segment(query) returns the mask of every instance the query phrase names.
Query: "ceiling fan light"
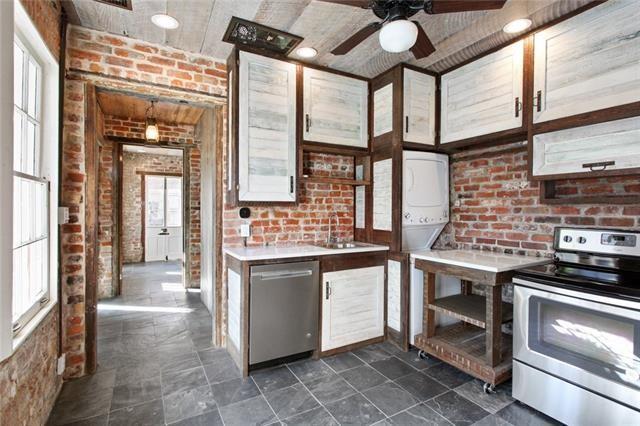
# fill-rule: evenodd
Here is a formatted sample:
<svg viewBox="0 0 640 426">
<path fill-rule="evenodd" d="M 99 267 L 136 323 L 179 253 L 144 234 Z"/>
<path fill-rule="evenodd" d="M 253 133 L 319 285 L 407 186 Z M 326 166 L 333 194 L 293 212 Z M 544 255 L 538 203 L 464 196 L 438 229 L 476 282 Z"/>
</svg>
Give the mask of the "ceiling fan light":
<svg viewBox="0 0 640 426">
<path fill-rule="evenodd" d="M 379 34 L 379 39 L 381 47 L 387 52 L 398 53 L 409 50 L 416 42 L 418 34 L 418 30 L 415 24 L 410 21 L 402 19 L 400 20 L 393 21 L 384 25 Z"/>
<path fill-rule="evenodd" d="M 526 18 L 517 19 L 512 21 L 508 23 L 502 28 L 505 33 L 518 33 L 523 31 L 527 29 L 532 25 L 532 21 Z"/>
</svg>

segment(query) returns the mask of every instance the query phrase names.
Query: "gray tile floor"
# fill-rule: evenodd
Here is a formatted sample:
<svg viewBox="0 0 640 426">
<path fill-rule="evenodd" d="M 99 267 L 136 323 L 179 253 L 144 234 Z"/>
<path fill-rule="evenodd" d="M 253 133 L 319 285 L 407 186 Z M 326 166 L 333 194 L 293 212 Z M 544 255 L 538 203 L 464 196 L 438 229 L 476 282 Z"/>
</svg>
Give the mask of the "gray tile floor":
<svg viewBox="0 0 640 426">
<path fill-rule="evenodd" d="M 456 369 L 432 360 L 420 360 L 416 352 L 403 353 L 390 344 L 378 344 L 318 361 L 303 360 L 253 372 L 249 378 L 243 379 L 225 350 L 211 347 L 211 319 L 198 294 L 185 292 L 180 287 L 181 276 L 178 263 L 128 264 L 124 271 L 123 296 L 99 303 L 98 371 L 95 375 L 65 384 L 49 420 L 52 425 L 72 424 L 77 425 L 263 425 L 274 424 L 297 425 L 379 424 L 410 425 L 537 425 L 556 424 L 552 420 L 510 398 L 510 383 L 499 386 L 495 395 L 487 395 L 482 392 L 482 383 Z"/>
</svg>

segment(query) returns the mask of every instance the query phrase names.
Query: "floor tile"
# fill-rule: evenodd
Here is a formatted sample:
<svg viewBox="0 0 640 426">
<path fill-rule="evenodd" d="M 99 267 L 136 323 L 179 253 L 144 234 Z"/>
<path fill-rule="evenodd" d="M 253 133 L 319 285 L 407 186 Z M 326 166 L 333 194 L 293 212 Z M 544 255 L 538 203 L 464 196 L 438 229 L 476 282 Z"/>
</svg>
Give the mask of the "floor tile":
<svg viewBox="0 0 640 426">
<path fill-rule="evenodd" d="M 181 353 L 161 355 L 159 357 L 159 366 L 163 373 L 175 372 L 192 369 L 202 365 L 196 352 L 189 352 L 185 353 Z"/>
<path fill-rule="evenodd" d="M 515 401 L 511 396 L 512 387 L 510 382 L 499 385 L 495 387 L 495 393 L 491 394 L 486 394 L 483 390 L 483 382 L 479 380 L 475 379 L 455 388 L 455 392 L 478 405 L 487 411 L 494 414 L 513 402 Z"/>
<path fill-rule="evenodd" d="M 225 426 L 237 426 L 260 425 L 266 425 L 277 420 L 275 415 L 263 396 L 258 397 L 243 401 L 220 408 L 220 413 Z"/>
<path fill-rule="evenodd" d="M 357 392 L 353 387 L 348 384 L 344 378 L 336 374 L 323 377 L 317 380 L 306 383 L 306 386 L 314 396 L 321 404 L 325 404 L 329 402 L 344 398 Z"/>
<path fill-rule="evenodd" d="M 425 404 L 454 424 L 458 426 L 466 425 L 470 425 L 480 420 L 490 414 L 477 405 L 454 392 L 450 391 L 433 399 L 426 402 Z"/>
<path fill-rule="evenodd" d="M 68 423 L 64 426 L 106 426 L 108 422 L 108 414 L 102 414 L 104 415 L 95 416 L 90 418 L 77 421 L 76 422 Z"/>
<path fill-rule="evenodd" d="M 515 426 L 500 417 L 496 414 L 492 414 L 484 418 L 473 424 L 473 426 Z"/>
<path fill-rule="evenodd" d="M 345 371 L 340 374 L 346 381 L 358 391 L 362 391 L 386 382 L 388 380 L 374 369 L 367 365 L 364 365 L 359 367 Z"/>
<path fill-rule="evenodd" d="M 210 384 L 218 383 L 242 377 L 242 374 L 232 359 L 229 357 L 220 359 L 204 366 L 204 370 L 207 378 Z"/>
<path fill-rule="evenodd" d="M 110 370 L 67 382 L 66 382 L 58 398 L 61 401 L 83 398 L 88 392 L 94 392 L 100 390 L 109 389 L 115 387 L 116 377 L 116 370 Z"/>
<path fill-rule="evenodd" d="M 389 379 L 394 380 L 398 378 L 406 375 L 416 371 L 416 370 L 411 367 L 407 364 L 394 357 L 391 357 L 386 359 L 378 361 L 373 362 L 369 365 Z"/>
<path fill-rule="evenodd" d="M 334 370 L 334 371 L 339 372 L 362 365 L 363 365 L 363 361 L 351 353 L 349 352 L 344 353 L 325 358 L 322 360 Z"/>
<path fill-rule="evenodd" d="M 113 397 L 111 407 L 111 411 L 131 406 L 161 398 L 162 396 L 160 377 L 155 378 L 118 386 L 115 387 L 113 391 Z"/>
<path fill-rule="evenodd" d="M 417 350 L 413 349 L 406 352 L 395 353 L 395 356 L 415 368 L 421 370 L 437 365 L 441 363 L 441 361 L 435 358 L 430 356 L 425 359 L 420 358 Z"/>
<path fill-rule="evenodd" d="M 324 407 L 319 407 L 317 408 L 286 419 L 282 420 L 281 424 L 289 426 L 306 426 L 310 425 L 317 426 L 338 426 L 338 423 Z"/>
<path fill-rule="evenodd" d="M 300 413 L 316 408 L 319 404 L 303 384 L 297 384 L 290 387 L 269 392 L 264 393 L 265 398 L 273 409 L 278 418 L 287 418 Z"/>
<path fill-rule="evenodd" d="M 225 359 L 230 357 L 226 349 L 222 348 L 212 348 L 204 350 L 198 351 L 197 354 L 202 364 L 205 365 L 213 363 L 213 362 L 224 358 Z"/>
<path fill-rule="evenodd" d="M 60 401 L 57 402 L 53 409 L 49 420 L 52 425 L 64 424 L 79 420 L 101 415 L 108 413 L 110 408 L 113 390 L 112 388 L 109 388 L 86 392 L 82 397 Z"/>
<path fill-rule="evenodd" d="M 163 395 L 168 395 L 175 392 L 183 391 L 203 386 L 208 384 L 204 369 L 201 366 L 193 369 L 176 372 L 164 373 L 162 375 L 162 387 Z"/>
<path fill-rule="evenodd" d="M 266 392 L 287 387 L 300 382 L 286 366 L 273 367 L 273 368 L 258 370 L 251 373 L 251 376 L 261 391 Z"/>
<path fill-rule="evenodd" d="M 516 401 L 499 411 L 497 415 L 503 419 L 514 425 L 521 426 L 537 426 L 558 425 L 562 424 L 526 405 Z"/>
<path fill-rule="evenodd" d="M 429 368 L 423 371 L 428 375 L 446 386 L 453 388 L 457 387 L 473 379 L 473 377 L 456 368 L 445 363 L 442 363 Z"/>
<path fill-rule="evenodd" d="M 240 378 L 215 384 L 211 386 L 214 399 L 219 407 L 224 406 L 248 399 L 258 396 L 261 393 L 251 377 L 244 379 Z"/>
<path fill-rule="evenodd" d="M 218 410 L 216 410 L 203 414 L 176 422 L 169 425 L 173 426 L 224 426 Z"/>
<path fill-rule="evenodd" d="M 134 383 L 160 376 L 161 372 L 160 364 L 157 361 L 149 359 L 151 360 L 137 360 L 134 362 L 121 363 L 116 369 L 116 386 L 130 383 Z"/>
<path fill-rule="evenodd" d="M 163 411 L 163 404 L 161 399 L 130 407 L 125 408 L 118 410 L 109 412 L 109 426 L 123 426 L 127 425 L 148 426 L 162 425 L 165 423 Z"/>
<path fill-rule="evenodd" d="M 210 387 L 206 385 L 201 387 L 193 388 L 184 391 L 174 392 L 168 395 L 163 398 L 164 406 L 165 419 L 168 424 L 175 421 L 202 414 L 216 409 L 217 407 Z"/>
<path fill-rule="evenodd" d="M 385 417 L 383 413 L 379 410 L 361 394 L 356 394 L 347 398 L 327 404 L 325 407 L 340 424 L 359 425 L 369 425 L 377 422 Z"/>
<path fill-rule="evenodd" d="M 365 362 L 369 363 L 386 359 L 393 356 L 379 347 L 368 346 L 354 351 L 352 353 Z"/>
<path fill-rule="evenodd" d="M 405 426 L 448 426 L 452 425 L 446 419 L 424 404 L 420 404 L 393 416 L 389 419 L 389 423 L 394 425 Z"/>
<path fill-rule="evenodd" d="M 409 392 L 420 401 L 425 401 L 446 392 L 448 389 L 444 386 L 431 378 L 420 372 L 414 372 L 395 380 L 396 383 Z"/>
<path fill-rule="evenodd" d="M 289 368 L 300 381 L 307 382 L 318 379 L 322 377 L 334 374 L 330 367 L 321 360 L 316 360 L 308 359 L 289 364 L 288 365 Z"/>
<path fill-rule="evenodd" d="M 393 382 L 387 382 L 363 392 L 364 396 L 368 399 L 387 416 L 391 416 L 400 412 L 420 402 L 409 393 Z"/>
</svg>

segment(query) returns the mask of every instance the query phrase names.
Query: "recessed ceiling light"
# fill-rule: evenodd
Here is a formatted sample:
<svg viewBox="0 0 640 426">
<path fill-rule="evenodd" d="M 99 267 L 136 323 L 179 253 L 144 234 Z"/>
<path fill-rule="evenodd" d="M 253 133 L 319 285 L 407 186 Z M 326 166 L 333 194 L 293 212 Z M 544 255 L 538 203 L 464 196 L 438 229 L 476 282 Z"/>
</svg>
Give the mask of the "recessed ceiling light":
<svg viewBox="0 0 640 426">
<path fill-rule="evenodd" d="M 305 58 L 312 58 L 316 56 L 318 52 L 315 48 L 311 47 L 301 47 L 296 50 L 296 54 L 298 57 Z"/>
<path fill-rule="evenodd" d="M 179 27 L 179 22 L 173 17 L 169 15 L 165 14 L 156 14 L 151 17 L 152 22 L 157 26 L 164 29 L 175 29 Z"/>
<path fill-rule="evenodd" d="M 506 33 L 518 33 L 523 31 L 527 29 L 532 25 L 532 20 L 525 18 L 520 18 L 522 19 L 517 19 L 510 22 L 503 27 L 503 31 Z"/>
</svg>

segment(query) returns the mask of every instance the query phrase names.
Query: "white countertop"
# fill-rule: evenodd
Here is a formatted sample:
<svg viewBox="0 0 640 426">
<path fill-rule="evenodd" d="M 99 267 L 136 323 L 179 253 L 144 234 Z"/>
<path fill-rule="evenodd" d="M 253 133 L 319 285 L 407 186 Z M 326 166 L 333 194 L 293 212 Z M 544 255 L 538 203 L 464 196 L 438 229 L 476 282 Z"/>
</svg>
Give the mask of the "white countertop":
<svg viewBox="0 0 640 426">
<path fill-rule="evenodd" d="M 331 249 L 310 245 L 303 245 L 283 247 L 272 246 L 262 247 L 252 247 L 224 248 L 225 253 L 241 261 L 269 260 L 274 259 L 334 255 L 381 251 L 387 251 L 389 247 L 380 245 L 357 243 L 362 245 L 353 248 L 335 249 Z"/>
<path fill-rule="evenodd" d="M 494 253 L 476 250 L 425 250 L 410 253 L 412 259 L 421 259 L 429 261 L 491 272 L 501 272 L 514 270 L 548 263 L 552 262 L 551 258 L 527 256 L 511 254 L 504 254 Z"/>
</svg>

